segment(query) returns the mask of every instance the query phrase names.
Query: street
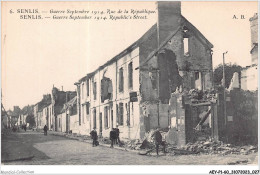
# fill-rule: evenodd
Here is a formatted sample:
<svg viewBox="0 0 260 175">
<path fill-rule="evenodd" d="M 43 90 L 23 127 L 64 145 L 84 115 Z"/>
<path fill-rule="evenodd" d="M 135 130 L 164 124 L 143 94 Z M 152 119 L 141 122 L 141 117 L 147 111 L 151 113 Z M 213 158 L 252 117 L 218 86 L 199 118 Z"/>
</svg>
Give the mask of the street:
<svg viewBox="0 0 260 175">
<path fill-rule="evenodd" d="M 45 136 L 40 132 L 27 131 L 27 132 L 12 133 L 6 136 L 2 136 L 2 164 L 7 165 L 221 165 L 239 161 L 245 162 L 242 164 L 257 164 L 256 159 L 257 153 L 253 153 L 248 155 L 232 155 L 232 154 L 224 156 L 220 155 L 182 155 L 178 156 L 169 154 L 165 155 L 161 153 L 158 157 L 153 154 L 149 156 L 139 155 L 135 152 L 120 150 L 115 148 L 113 149 L 101 145 L 97 147 L 94 147 L 89 143 L 73 140 L 63 137 L 51 135 Z"/>
</svg>

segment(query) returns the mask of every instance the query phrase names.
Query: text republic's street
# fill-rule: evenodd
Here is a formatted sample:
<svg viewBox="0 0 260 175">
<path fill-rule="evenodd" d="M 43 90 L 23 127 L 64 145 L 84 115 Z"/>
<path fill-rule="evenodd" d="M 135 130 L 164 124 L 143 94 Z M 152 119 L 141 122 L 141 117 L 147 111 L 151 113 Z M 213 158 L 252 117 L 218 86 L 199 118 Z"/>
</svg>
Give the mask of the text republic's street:
<svg viewBox="0 0 260 175">
<path fill-rule="evenodd" d="M 2 151 L 2 164 L 7 165 L 80 165 L 215 165 L 226 164 L 239 161 L 248 164 L 257 164 L 257 153 L 253 153 L 248 155 L 228 155 L 224 156 L 220 155 L 173 155 L 161 153 L 158 157 L 155 155 L 148 156 L 140 155 L 136 152 L 121 150 L 114 148 L 114 149 L 100 145 L 101 146 L 94 147 L 89 143 L 73 140 L 60 136 L 50 135 L 44 136 L 43 133 L 34 131 L 12 133 L 6 136 L 2 136 L 2 148 L 5 152 Z"/>
</svg>

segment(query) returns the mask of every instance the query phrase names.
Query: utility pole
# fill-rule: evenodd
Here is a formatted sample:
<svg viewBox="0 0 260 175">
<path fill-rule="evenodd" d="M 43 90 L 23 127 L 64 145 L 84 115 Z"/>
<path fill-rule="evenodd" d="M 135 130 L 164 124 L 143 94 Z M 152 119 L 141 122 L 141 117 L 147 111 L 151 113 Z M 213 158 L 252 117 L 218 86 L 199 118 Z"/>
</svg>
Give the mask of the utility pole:
<svg viewBox="0 0 260 175">
<path fill-rule="evenodd" d="M 224 89 L 223 91 L 224 105 L 224 115 L 225 127 L 227 123 L 226 112 L 226 100 L 225 87 L 226 83 L 225 82 L 225 54 L 226 54 L 229 52 L 227 51 L 223 53 L 223 83 L 222 81 Z"/>
</svg>

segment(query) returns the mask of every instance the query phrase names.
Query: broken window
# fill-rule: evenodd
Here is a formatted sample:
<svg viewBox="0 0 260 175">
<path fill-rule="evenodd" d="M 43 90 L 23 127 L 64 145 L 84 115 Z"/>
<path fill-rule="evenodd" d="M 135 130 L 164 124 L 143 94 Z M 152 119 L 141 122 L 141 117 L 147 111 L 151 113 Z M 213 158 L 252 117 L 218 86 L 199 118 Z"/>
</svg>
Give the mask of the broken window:
<svg viewBox="0 0 260 175">
<path fill-rule="evenodd" d="M 195 80 L 198 80 L 199 78 L 199 72 L 195 72 Z"/>
<path fill-rule="evenodd" d="M 124 90 L 124 79 L 123 72 L 123 68 L 120 68 L 119 71 L 119 92 L 123 92 Z"/>
<path fill-rule="evenodd" d="M 96 109 L 94 107 L 93 112 L 93 128 L 96 128 Z"/>
<path fill-rule="evenodd" d="M 108 106 L 104 107 L 104 116 L 105 124 L 105 128 L 108 128 L 108 107 L 106 107 Z"/>
<path fill-rule="evenodd" d="M 119 125 L 123 125 L 123 116 L 124 110 L 123 103 L 119 103 L 119 107 L 118 116 L 118 123 Z"/>
<path fill-rule="evenodd" d="M 195 88 L 199 90 L 202 90 L 202 82 L 201 79 L 202 81 L 201 77 L 201 73 L 199 72 L 195 72 Z"/>
<path fill-rule="evenodd" d="M 89 96 L 89 79 L 88 79 L 86 84 L 87 92 L 87 96 Z"/>
<path fill-rule="evenodd" d="M 129 89 L 133 88 L 133 66 L 132 62 L 128 64 L 128 83 Z"/>
<path fill-rule="evenodd" d="M 97 90 L 97 86 L 95 81 L 93 84 L 93 90 L 94 100 L 96 100 Z"/>
<path fill-rule="evenodd" d="M 106 99 L 112 100 L 112 83 L 111 79 L 104 77 L 103 78 L 101 81 L 101 100 L 102 104 Z"/>
<path fill-rule="evenodd" d="M 164 52 L 159 53 L 158 56 L 159 79 L 158 86 L 159 84 L 159 99 L 163 102 L 169 103 L 167 102 L 170 98 L 172 93 L 176 91 L 177 87 L 180 87 L 182 84 L 182 78 L 179 73 L 178 66 L 176 59 L 176 55 L 174 54 L 172 50 L 166 49 L 165 48 Z"/>
<path fill-rule="evenodd" d="M 183 39 L 184 49 L 184 54 L 185 56 L 189 56 L 189 38 L 185 38 Z"/>
</svg>

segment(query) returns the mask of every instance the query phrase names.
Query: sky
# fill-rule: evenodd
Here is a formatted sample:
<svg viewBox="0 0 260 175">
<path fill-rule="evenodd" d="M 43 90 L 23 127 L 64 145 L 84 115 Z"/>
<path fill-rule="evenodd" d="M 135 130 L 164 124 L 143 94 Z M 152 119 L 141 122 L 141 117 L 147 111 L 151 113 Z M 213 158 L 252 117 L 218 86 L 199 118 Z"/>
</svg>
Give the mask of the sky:
<svg viewBox="0 0 260 175">
<path fill-rule="evenodd" d="M 76 89 L 74 83 L 84 76 L 115 56 L 134 42 L 144 34 L 152 25 L 156 23 L 156 14 L 150 15 L 144 20 L 118 20 L 114 21 L 108 20 L 62 20 L 52 19 L 32 20 L 23 20 L 19 19 L 21 14 L 17 14 L 17 9 L 38 9 L 42 16 L 53 16 L 49 14 L 50 10 L 62 10 L 73 9 L 78 10 L 87 9 L 96 11 L 100 10 L 137 9 L 141 10 L 143 9 L 156 10 L 155 2 L 4 2 L 2 5 L 2 30 L 1 45 L 2 49 L 1 64 L 1 68 L 2 102 L 6 109 L 13 109 L 13 106 L 17 105 L 21 108 L 29 104 L 35 104 L 41 100 L 43 95 L 50 93 L 53 86 L 57 87 L 66 91 Z M 182 15 L 187 19 L 214 45 L 213 52 L 213 68 L 222 62 L 222 53 L 228 51 L 226 58 L 226 62 L 235 63 L 242 66 L 250 65 L 251 58 L 250 53 L 251 48 L 250 43 L 251 38 L 249 18 L 253 16 L 258 10 L 257 2 L 187 2 L 182 2 Z M 240 15 L 244 15 L 245 19 L 240 19 Z M 235 14 L 238 19 L 233 19 Z M 10 13 L 11 10 L 16 13 Z"/>
</svg>

